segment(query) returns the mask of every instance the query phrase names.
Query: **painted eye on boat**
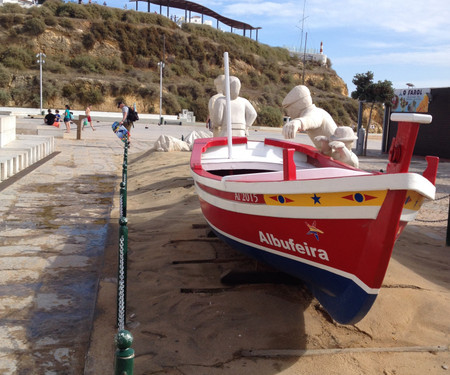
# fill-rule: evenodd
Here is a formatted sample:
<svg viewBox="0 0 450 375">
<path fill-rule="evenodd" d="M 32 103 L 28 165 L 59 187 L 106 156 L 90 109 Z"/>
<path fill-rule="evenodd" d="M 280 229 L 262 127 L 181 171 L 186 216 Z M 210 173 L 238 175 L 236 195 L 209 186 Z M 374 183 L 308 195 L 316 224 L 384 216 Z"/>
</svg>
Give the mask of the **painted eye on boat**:
<svg viewBox="0 0 450 375">
<path fill-rule="evenodd" d="M 360 203 L 364 201 L 364 197 L 361 193 L 357 193 L 355 194 L 354 195 L 354 200 Z"/>
</svg>

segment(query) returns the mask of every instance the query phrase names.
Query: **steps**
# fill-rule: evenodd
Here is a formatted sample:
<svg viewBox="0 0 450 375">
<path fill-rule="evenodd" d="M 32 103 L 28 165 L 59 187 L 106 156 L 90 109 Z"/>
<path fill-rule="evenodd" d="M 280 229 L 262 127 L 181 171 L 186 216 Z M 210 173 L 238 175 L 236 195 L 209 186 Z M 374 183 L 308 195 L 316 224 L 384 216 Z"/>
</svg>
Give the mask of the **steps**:
<svg viewBox="0 0 450 375">
<path fill-rule="evenodd" d="M 54 150 L 54 137 L 49 135 L 16 135 L 15 128 L 15 116 L 0 116 L 0 182 L 4 181 L 33 164 L 51 154 Z"/>
</svg>

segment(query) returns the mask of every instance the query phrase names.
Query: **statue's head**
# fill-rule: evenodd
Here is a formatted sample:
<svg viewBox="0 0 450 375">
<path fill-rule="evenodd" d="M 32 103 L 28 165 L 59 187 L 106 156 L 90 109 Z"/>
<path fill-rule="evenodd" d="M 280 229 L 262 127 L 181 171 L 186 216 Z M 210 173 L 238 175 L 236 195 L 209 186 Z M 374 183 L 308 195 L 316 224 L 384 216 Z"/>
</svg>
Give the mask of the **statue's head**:
<svg viewBox="0 0 450 375">
<path fill-rule="evenodd" d="M 296 118 L 300 117 L 303 111 L 312 105 L 312 100 L 311 95 L 309 90 L 306 86 L 302 85 L 296 86 L 287 94 L 282 103 L 283 108 L 285 109 L 287 114 L 292 118 Z"/>
<path fill-rule="evenodd" d="M 218 93 L 224 93 L 225 90 L 224 89 L 225 75 L 220 75 L 214 80 L 214 84 Z"/>
<path fill-rule="evenodd" d="M 236 77 L 232 76 L 230 76 L 230 99 L 232 100 L 236 99 L 239 95 L 241 86 L 240 80 Z"/>
<path fill-rule="evenodd" d="M 345 126 L 340 126 L 338 127 L 337 127 L 334 133 L 330 136 L 330 140 L 333 141 L 338 141 L 343 142 L 348 149 L 351 150 L 353 143 L 357 138 L 354 132 L 351 127 Z"/>
</svg>

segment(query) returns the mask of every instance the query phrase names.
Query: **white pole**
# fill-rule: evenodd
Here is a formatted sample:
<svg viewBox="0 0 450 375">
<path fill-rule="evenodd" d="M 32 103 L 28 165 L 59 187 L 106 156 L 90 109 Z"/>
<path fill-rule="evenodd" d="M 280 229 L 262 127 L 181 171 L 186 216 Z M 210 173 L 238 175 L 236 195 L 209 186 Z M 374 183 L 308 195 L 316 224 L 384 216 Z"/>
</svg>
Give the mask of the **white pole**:
<svg viewBox="0 0 450 375">
<path fill-rule="evenodd" d="M 39 63 L 40 67 L 40 114 L 42 114 L 43 102 L 43 95 L 42 76 L 42 64 L 46 62 L 42 59 L 46 56 L 44 53 L 41 52 L 36 55 L 36 57 L 40 58 L 36 61 Z"/>
<path fill-rule="evenodd" d="M 160 106 L 159 110 L 160 116 L 159 125 L 162 125 L 162 74 L 164 66 L 164 64 L 162 61 L 157 64 L 160 66 Z"/>
<path fill-rule="evenodd" d="M 42 78 L 42 58 L 40 58 L 40 112 L 42 115 L 43 103 L 43 95 Z"/>
<path fill-rule="evenodd" d="M 231 107 L 230 90 L 229 67 L 229 63 L 228 52 L 224 52 L 224 59 L 225 81 L 225 85 L 226 107 L 226 122 L 227 126 L 228 148 L 228 158 L 232 160 L 232 138 L 231 115 Z"/>
</svg>

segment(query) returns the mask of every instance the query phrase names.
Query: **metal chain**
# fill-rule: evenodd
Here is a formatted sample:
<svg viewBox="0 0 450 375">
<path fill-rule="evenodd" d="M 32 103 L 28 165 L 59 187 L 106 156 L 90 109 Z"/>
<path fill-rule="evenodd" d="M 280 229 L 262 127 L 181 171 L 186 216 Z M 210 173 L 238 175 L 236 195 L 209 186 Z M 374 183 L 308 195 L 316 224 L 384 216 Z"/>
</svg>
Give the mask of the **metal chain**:
<svg viewBox="0 0 450 375">
<path fill-rule="evenodd" d="M 449 196 L 450 198 L 450 194 L 446 194 L 448 195 L 445 195 L 439 198 L 435 198 L 434 201 L 437 201 L 448 198 Z M 432 200 L 431 202 L 433 202 Z"/>
<path fill-rule="evenodd" d="M 122 235 L 120 239 L 119 248 L 119 280 L 118 278 L 119 289 L 118 304 L 119 302 L 118 315 L 118 326 L 119 330 L 123 330 L 125 325 L 125 281 L 124 258 L 124 236 Z"/>
<path fill-rule="evenodd" d="M 433 220 L 426 220 L 420 219 L 416 219 L 414 220 L 419 222 L 434 223 L 445 222 L 449 219 Z"/>
<path fill-rule="evenodd" d="M 448 219 L 430 220 L 419 219 L 415 219 L 415 221 L 429 223 L 437 223 L 444 222 L 448 221 Z M 424 205 L 428 204 L 428 203 L 432 204 L 432 203 L 440 200 L 445 199 L 450 197 L 450 193 L 439 198 L 435 198 L 434 200 L 425 202 Z"/>
<path fill-rule="evenodd" d="M 119 203 L 119 209 L 120 217 L 123 217 L 123 194 L 120 194 Z"/>
</svg>

